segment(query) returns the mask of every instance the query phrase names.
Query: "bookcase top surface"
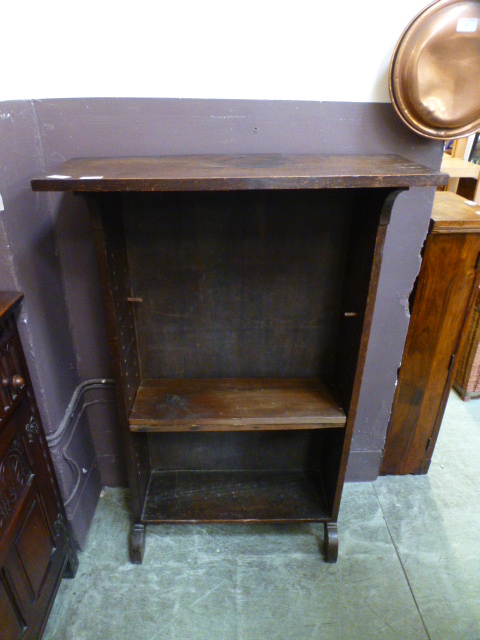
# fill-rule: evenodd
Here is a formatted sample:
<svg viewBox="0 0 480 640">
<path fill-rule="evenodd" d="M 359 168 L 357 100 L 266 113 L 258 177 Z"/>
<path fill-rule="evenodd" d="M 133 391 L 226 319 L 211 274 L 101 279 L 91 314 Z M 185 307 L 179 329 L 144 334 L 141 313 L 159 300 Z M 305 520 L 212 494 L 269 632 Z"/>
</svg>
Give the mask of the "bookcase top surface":
<svg viewBox="0 0 480 640">
<path fill-rule="evenodd" d="M 439 186 L 447 183 L 448 175 L 395 155 L 293 155 L 269 154 L 265 155 L 202 155 L 143 157 L 83 158 L 69 160 L 52 172 L 32 179 L 32 190 L 37 191 L 67 191 L 90 192 L 130 191 L 206 191 L 343 188 L 405 188 L 417 186 Z"/>
</svg>

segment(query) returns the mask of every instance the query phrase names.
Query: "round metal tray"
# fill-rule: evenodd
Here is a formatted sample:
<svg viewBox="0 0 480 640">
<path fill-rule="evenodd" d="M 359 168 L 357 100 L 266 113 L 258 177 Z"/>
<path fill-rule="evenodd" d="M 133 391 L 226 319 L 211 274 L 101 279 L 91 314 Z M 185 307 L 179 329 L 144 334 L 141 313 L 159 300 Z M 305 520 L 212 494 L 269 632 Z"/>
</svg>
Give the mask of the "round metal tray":
<svg viewBox="0 0 480 640">
<path fill-rule="evenodd" d="M 412 20 L 399 39 L 391 61 L 389 86 L 392 102 L 398 114 L 411 129 L 424 136 L 436 139 L 452 139 L 466 136 L 480 129 L 480 2 L 476 0 L 440 0 L 428 6 Z"/>
</svg>

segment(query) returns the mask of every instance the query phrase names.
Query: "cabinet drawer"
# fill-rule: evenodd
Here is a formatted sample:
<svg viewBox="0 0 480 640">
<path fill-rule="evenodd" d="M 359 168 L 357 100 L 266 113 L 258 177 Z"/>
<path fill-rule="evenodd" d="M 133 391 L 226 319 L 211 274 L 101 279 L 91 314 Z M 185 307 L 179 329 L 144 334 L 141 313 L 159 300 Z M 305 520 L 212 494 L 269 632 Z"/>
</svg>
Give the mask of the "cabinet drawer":
<svg viewBox="0 0 480 640">
<path fill-rule="evenodd" d="M 21 348 L 17 332 L 13 321 L 9 318 L 0 325 L 0 420 L 2 424 L 23 396 L 26 388 L 26 375 L 21 356 Z"/>
</svg>

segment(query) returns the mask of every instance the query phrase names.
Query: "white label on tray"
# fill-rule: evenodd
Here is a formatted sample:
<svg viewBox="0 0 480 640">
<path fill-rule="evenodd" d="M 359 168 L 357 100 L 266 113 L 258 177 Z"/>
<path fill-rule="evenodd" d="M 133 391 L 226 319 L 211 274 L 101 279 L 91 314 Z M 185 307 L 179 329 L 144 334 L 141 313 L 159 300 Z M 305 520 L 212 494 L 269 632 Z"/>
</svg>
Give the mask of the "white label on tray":
<svg viewBox="0 0 480 640">
<path fill-rule="evenodd" d="M 4 208 L 3 199 L 0 193 L 0 212 L 4 211 Z"/>
<path fill-rule="evenodd" d="M 476 32 L 478 25 L 478 19 L 474 18 L 460 18 L 457 23 L 457 32 L 472 33 Z"/>
<path fill-rule="evenodd" d="M 476 202 L 469 200 L 464 200 L 464 203 L 470 206 L 478 206 Z"/>
<path fill-rule="evenodd" d="M 90 180 L 88 179 L 96 180 L 103 179 L 103 176 L 82 176 L 78 179 L 83 180 Z"/>
<path fill-rule="evenodd" d="M 45 177 L 52 179 L 70 179 L 71 177 L 71 176 L 56 174 L 51 174 L 53 175 L 48 175 Z"/>
</svg>

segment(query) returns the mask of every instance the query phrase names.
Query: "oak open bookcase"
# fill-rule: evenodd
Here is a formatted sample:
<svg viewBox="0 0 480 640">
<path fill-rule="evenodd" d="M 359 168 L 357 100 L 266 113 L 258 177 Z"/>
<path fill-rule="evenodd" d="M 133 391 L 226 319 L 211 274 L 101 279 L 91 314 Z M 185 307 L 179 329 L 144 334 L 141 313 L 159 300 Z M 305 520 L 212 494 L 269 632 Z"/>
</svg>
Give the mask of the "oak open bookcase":
<svg viewBox="0 0 480 640">
<path fill-rule="evenodd" d="M 232 155 L 78 159 L 65 163 L 52 175 L 32 180 L 34 191 L 71 191 L 84 196 L 91 214 L 104 300 L 121 429 L 127 459 L 133 523 L 130 551 L 132 562 L 142 562 L 147 523 L 281 523 L 324 522 L 326 561 L 335 562 L 338 548 L 336 523 L 362 378 L 386 230 L 396 193 L 413 186 L 436 186 L 448 180 L 442 174 L 396 156 L 340 156 Z"/>
</svg>

